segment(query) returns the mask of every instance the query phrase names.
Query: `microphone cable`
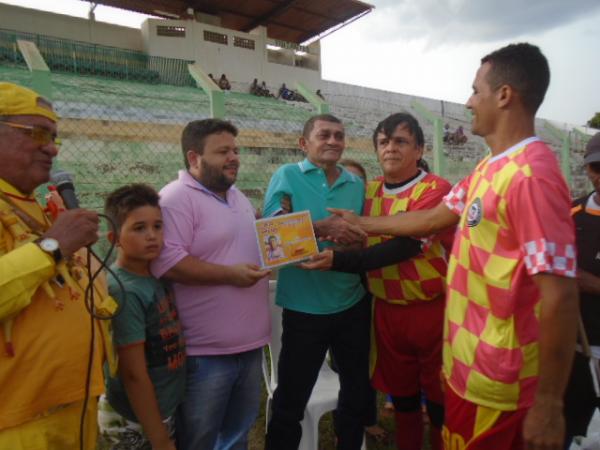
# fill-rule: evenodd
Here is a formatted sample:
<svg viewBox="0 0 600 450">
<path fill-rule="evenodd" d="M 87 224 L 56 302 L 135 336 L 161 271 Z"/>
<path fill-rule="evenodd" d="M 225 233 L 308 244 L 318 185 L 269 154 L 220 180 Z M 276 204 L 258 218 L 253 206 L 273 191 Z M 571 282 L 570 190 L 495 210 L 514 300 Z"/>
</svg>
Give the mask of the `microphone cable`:
<svg viewBox="0 0 600 450">
<path fill-rule="evenodd" d="M 84 450 L 84 432 L 85 418 L 90 395 L 93 361 L 96 335 L 95 326 L 95 320 L 110 320 L 116 317 L 123 309 L 127 300 L 124 285 L 114 271 L 107 265 L 115 246 L 114 240 L 110 245 L 104 258 L 100 258 L 93 250 L 91 244 L 87 248 L 87 260 L 86 265 L 88 280 L 84 296 L 84 302 L 86 309 L 90 315 L 91 332 L 89 353 L 86 374 L 84 400 L 80 419 L 79 434 L 80 450 Z M 94 296 L 94 283 L 104 269 L 115 278 L 121 293 L 121 302 L 115 312 L 111 314 L 97 314 Z M 79 201 L 76 196 L 72 176 L 69 172 L 58 170 L 51 173 L 51 181 L 55 186 L 67 210 L 79 208 Z M 115 223 L 108 216 L 99 213 L 98 216 L 106 220 L 115 237 L 118 233 Z M 101 264 L 92 274 L 92 255 Z"/>
<path fill-rule="evenodd" d="M 84 301 L 85 306 L 90 316 L 91 333 L 89 353 L 86 371 L 85 390 L 83 403 L 79 426 L 79 444 L 80 450 L 86 450 L 84 446 L 84 436 L 85 418 L 90 397 L 91 379 L 95 347 L 96 332 L 95 331 L 95 320 L 111 320 L 119 315 L 123 309 L 127 301 L 125 288 L 122 282 L 114 271 L 108 266 L 108 262 L 115 248 L 115 241 L 112 241 L 104 258 L 100 258 L 93 250 L 90 244 L 87 248 L 87 254 L 86 267 L 88 278 L 88 283 L 85 290 Z M 94 290 L 94 284 L 97 278 L 102 274 L 104 269 L 111 274 L 117 283 L 122 299 L 117 310 L 112 314 L 106 314 L 100 315 L 96 313 Z M 116 236 L 117 232 L 115 223 L 107 216 L 103 214 L 97 214 L 101 217 L 106 220 L 114 235 Z M 100 263 L 99 267 L 92 273 L 92 256 L 96 258 Z"/>
</svg>

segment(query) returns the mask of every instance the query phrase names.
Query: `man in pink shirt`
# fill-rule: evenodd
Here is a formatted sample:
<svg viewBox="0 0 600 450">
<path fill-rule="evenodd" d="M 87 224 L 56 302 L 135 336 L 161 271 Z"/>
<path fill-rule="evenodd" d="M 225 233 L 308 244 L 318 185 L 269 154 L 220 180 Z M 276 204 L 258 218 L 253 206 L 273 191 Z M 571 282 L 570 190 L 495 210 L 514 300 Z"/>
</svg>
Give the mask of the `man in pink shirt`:
<svg viewBox="0 0 600 450">
<path fill-rule="evenodd" d="M 259 410 L 261 374 L 261 350 L 270 338 L 267 270 L 261 270 L 254 229 L 254 209 L 245 195 L 234 186 L 239 166 L 239 150 L 235 141 L 237 130 L 231 123 L 216 119 L 189 122 L 184 129 L 181 140 L 186 170 L 180 170 L 178 178 L 160 191 L 164 225 L 165 248 L 152 267 L 154 276 L 166 278 L 174 283 L 175 296 L 187 347 L 187 378 L 186 394 L 177 420 L 178 448 L 186 450 L 246 448 L 248 432 L 254 423 Z"/>
</svg>

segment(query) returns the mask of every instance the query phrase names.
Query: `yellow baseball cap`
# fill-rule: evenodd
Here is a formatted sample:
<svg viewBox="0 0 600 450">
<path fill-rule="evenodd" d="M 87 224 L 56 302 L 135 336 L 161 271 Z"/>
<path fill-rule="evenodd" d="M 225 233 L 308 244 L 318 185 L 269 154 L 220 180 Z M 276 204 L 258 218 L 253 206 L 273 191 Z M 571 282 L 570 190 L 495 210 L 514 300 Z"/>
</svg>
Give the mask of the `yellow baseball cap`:
<svg viewBox="0 0 600 450">
<path fill-rule="evenodd" d="M 50 102 L 32 90 L 15 84 L 6 82 L 0 82 L 0 116 L 34 115 L 46 117 L 54 122 L 58 122 L 58 116 L 54 111 Z"/>
</svg>

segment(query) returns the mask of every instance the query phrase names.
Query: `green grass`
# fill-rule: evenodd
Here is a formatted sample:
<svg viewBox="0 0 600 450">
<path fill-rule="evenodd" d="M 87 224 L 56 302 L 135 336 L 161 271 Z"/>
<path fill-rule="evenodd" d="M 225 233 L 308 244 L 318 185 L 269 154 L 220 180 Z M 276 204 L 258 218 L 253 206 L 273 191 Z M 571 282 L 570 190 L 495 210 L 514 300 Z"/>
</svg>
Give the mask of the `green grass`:
<svg viewBox="0 0 600 450">
<path fill-rule="evenodd" d="M 264 450 L 265 422 L 264 412 L 266 401 L 266 393 L 263 389 L 264 394 L 262 398 L 260 409 L 260 413 L 255 425 L 250 433 L 249 440 L 249 450 Z M 319 448 L 314 450 L 335 450 L 335 436 L 333 432 L 333 427 L 332 414 L 329 413 L 324 415 L 319 424 Z M 390 437 L 387 442 L 381 443 L 371 439 L 367 439 L 367 450 L 395 450 L 396 448 L 394 441 L 394 422 L 393 417 L 383 417 L 380 415 L 378 423 L 387 431 Z M 384 396 L 378 393 L 378 412 L 383 406 Z M 423 450 L 429 450 L 430 448 L 426 438 Z M 107 450 L 102 447 L 97 450 Z"/>
<path fill-rule="evenodd" d="M 324 415 L 319 424 L 319 448 L 314 450 L 335 450 L 335 436 L 333 430 L 333 425 L 332 414 L 329 413 Z M 249 450 L 263 450 L 264 446 L 265 424 L 264 411 L 266 399 L 266 392 L 261 403 L 261 405 L 259 417 L 254 427 L 251 431 L 249 441 Z M 387 443 L 381 443 L 371 439 L 367 439 L 367 450 L 396 450 L 394 439 L 394 421 L 393 417 L 383 417 L 379 415 L 378 422 L 388 433 L 390 437 Z M 378 411 L 381 411 L 384 401 L 384 396 L 378 393 Z M 425 440 L 423 450 L 429 450 L 430 448 L 427 439 L 427 433 L 425 433 Z"/>
</svg>

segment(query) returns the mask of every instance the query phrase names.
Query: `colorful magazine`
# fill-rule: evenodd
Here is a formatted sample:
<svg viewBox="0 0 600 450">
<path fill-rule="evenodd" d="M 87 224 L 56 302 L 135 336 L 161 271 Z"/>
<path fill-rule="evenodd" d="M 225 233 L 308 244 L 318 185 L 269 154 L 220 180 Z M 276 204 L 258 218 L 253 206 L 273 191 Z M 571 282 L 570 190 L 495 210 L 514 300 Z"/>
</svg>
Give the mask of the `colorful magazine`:
<svg viewBox="0 0 600 450">
<path fill-rule="evenodd" d="M 255 222 L 257 241 L 261 258 L 262 268 L 273 268 L 304 261 L 319 252 L 309 211 L 299 212 L 261 219 Z"/>
</svg>

